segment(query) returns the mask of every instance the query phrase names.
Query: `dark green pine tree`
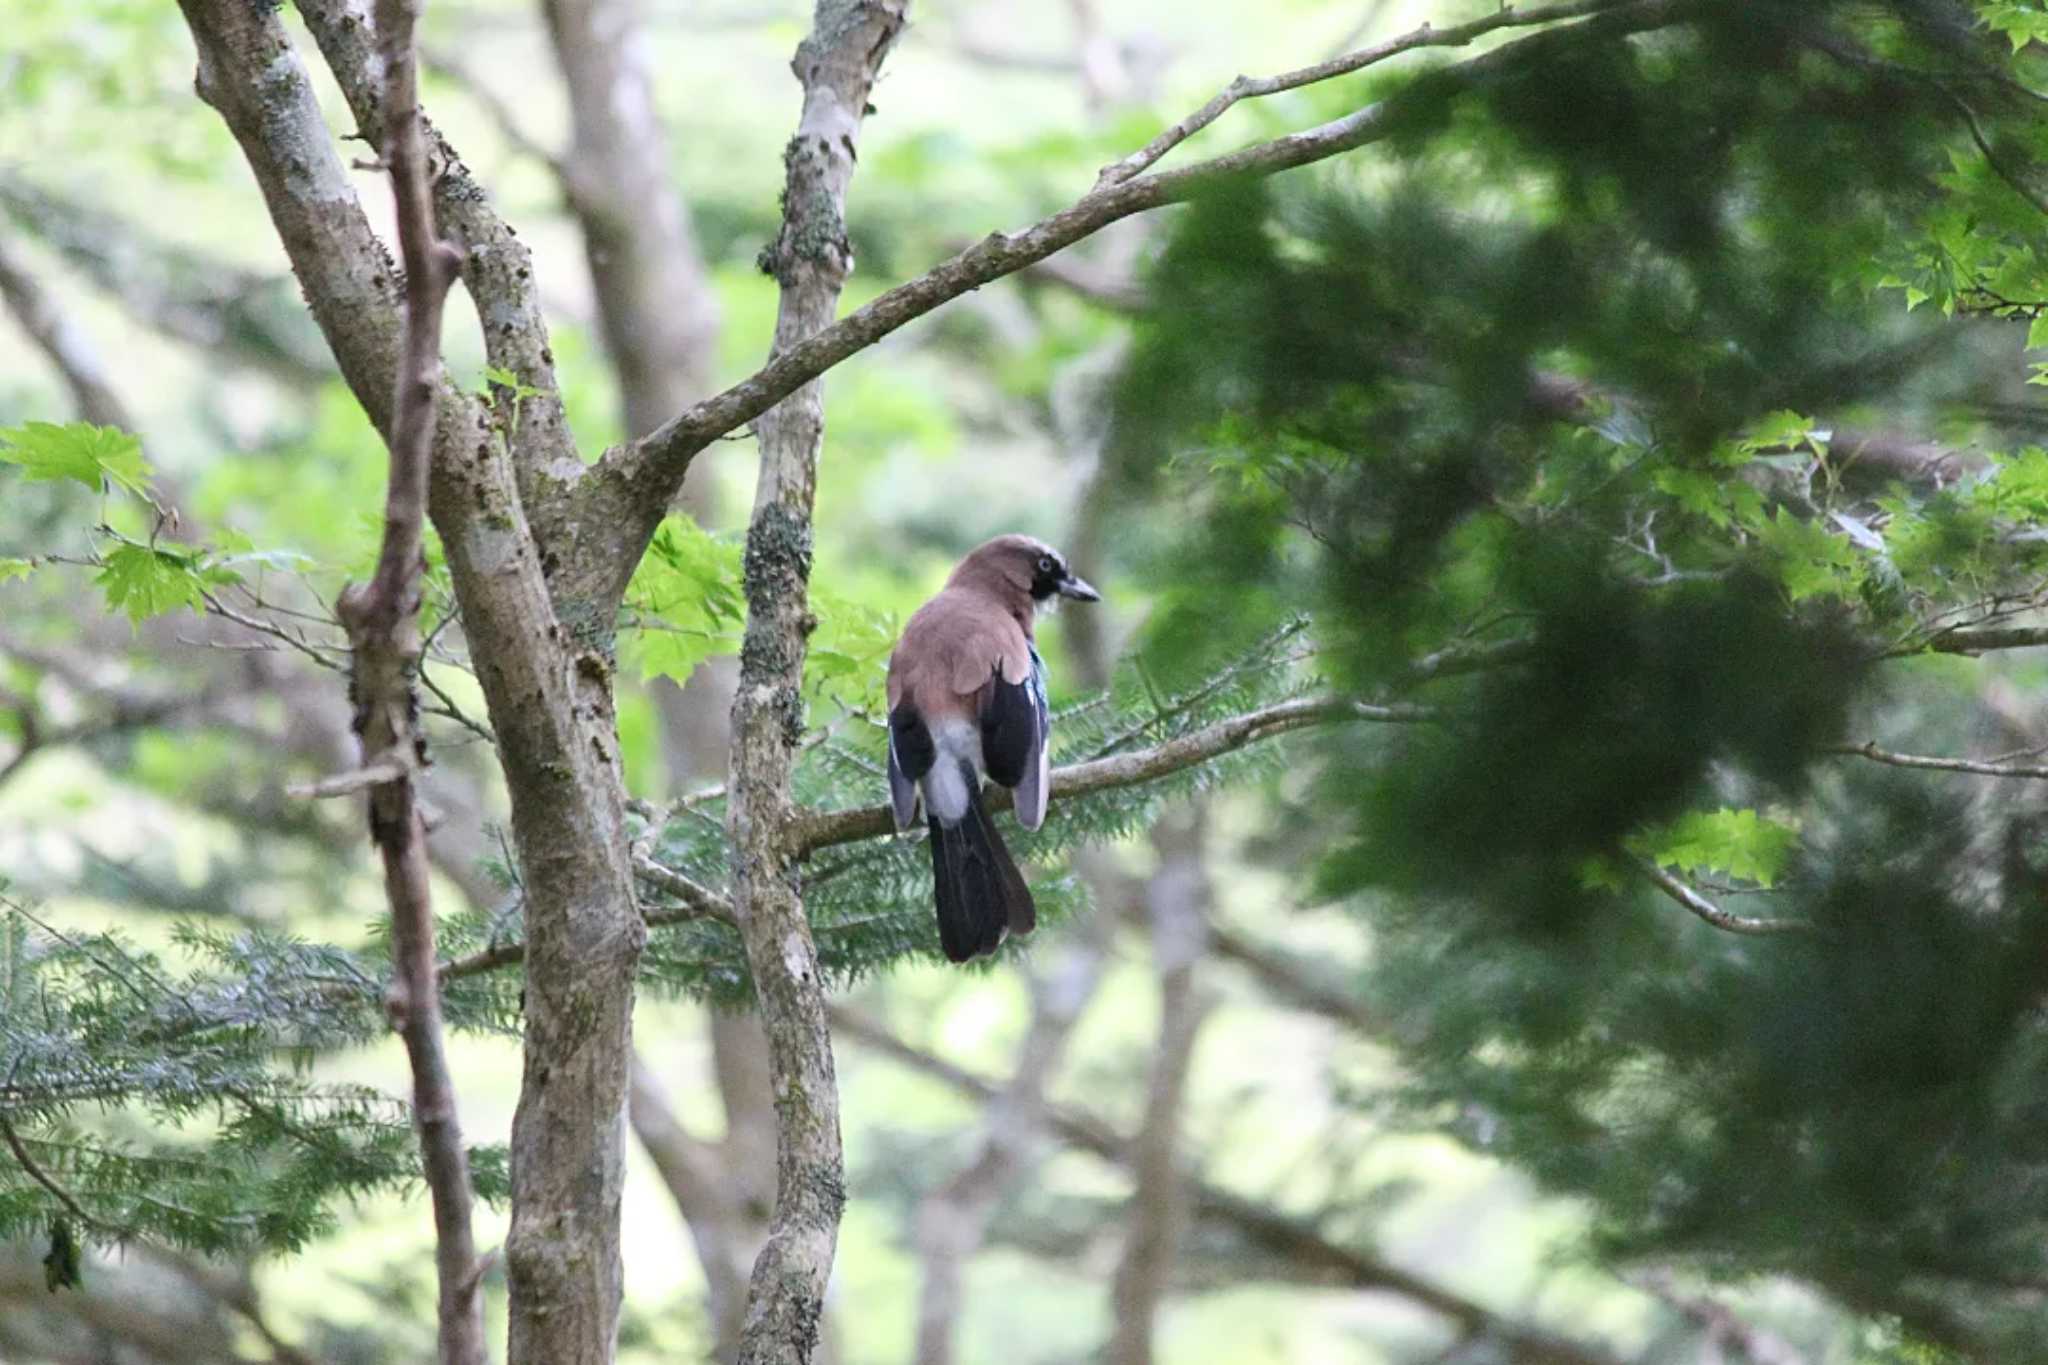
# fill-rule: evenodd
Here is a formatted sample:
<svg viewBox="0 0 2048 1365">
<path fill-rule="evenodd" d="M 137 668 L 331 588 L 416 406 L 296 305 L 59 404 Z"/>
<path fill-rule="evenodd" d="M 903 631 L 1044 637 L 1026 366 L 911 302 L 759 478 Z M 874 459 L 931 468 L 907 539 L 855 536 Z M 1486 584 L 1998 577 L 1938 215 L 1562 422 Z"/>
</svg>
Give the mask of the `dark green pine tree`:
<svg viewBox="0 0 2048 1365">
<path fill-rule="evenodd" d="M 1153 561 L 1185 594 L 1153 623 L 1160 642 L 1215 634 L 1220 603 L 1246 633 L 1279 601 L 1313 602 L 1322 664 L 1346 696 L 1431 704 L 1438 724 L 1338 731 L 1301 836 L 1333 841 L 1309 888 L 1353 906 L 1372 943 L 1363 981 L 1413 1073 L 1398 1098 L 1415 1124 L 1449 1131 L 1592 1203 L 1587 1256 L 1621 1268 L 1678 1264 L 1714 1277 L 1799 1276 L 1880 1325 L 1911 1356 L 2020 1361 L 2048 1357 L 2040 1297 L 2048 1281 L 2048 864 L 2032 762 L 1966 759 L 1993 731 L 1973 702 L 1981 671 L 1918 667 L 1920 658 L 2039 644 L 2048 477 L 2017 324 L 2039 312 L 2047 157 L 2039 50 L 2006 42 L 2015 5 L 1769 3 L 1644 41 L 1572 52 L 1480 82 L 1409 84 L 1388 96 L 1404 135 L 1396 172 L 1324 174 L 1314 186 L 1220 185 L 1182 224 L 1154 269 L 1151 313 L 1122 382 L 1117 418 L 1127 497 L 1180 500 L 1204 534 L 1153 548 Z"/>
</svg>

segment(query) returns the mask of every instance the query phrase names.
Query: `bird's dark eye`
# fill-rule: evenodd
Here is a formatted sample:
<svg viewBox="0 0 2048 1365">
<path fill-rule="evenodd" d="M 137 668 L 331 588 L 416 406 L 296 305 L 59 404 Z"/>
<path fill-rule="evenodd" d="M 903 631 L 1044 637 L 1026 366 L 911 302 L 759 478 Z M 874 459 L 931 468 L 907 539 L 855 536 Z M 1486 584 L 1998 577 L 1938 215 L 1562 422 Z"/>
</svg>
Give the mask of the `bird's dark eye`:
<svg viewBox="0 0 2048 1365">
<path fill-rule="evenodd" d="M 1052 573 L 1055 569 L 1055 562 L 1051 555 L 1044 555 L 1039 558 L 1037 565 L 1038 571 L 1042 573 Z"/>
</svg>

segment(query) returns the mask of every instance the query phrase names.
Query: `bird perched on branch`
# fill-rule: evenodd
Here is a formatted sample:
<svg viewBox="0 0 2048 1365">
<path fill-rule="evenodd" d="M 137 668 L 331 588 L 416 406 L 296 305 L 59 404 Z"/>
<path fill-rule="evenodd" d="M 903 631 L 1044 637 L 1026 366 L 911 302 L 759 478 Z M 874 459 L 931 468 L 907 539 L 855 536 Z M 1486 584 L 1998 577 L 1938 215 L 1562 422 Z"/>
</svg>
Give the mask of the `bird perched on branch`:
<svg viewBox="0 0 2048 1365">
<path fill-rule="evenodd" d="M 887 685 L 890 732 L 888 775 L 897 830 L 909 828 L 921 796 L 929 827 L 937 915 L 943 951 L 955 963 L 994 951 L 1007 933 L 1028 934 L 1035 925 L 1035 908 L 1028 887 L 994 826 L 981 794 L 982 775 L 1013 790 L 1016 817 L 1028 830 L 1040 827 L 1046 810 L 1048 718 L 1044 665 L 1033 643 L 1035 612 L 1060 597 L 1098 602 L 1098 591 L 1073 574 L 1062 555 L 1034 537 L 1000 535 L 971 552 L 955 569 L 940 592 L 912 615 L 891 657 Z"/>
</svg>

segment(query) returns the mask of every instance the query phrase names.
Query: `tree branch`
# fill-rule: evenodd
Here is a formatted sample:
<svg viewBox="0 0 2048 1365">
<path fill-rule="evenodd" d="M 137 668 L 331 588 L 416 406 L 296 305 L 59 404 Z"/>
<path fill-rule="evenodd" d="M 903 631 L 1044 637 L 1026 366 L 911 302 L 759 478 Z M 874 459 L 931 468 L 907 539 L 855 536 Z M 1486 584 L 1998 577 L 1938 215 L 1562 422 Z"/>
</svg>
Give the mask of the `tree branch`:
<svg viewBox="0 0 2048 1365">
<path fill-rule="evenodd" d="M 1882 764 L 1904 768 L 1943 771 L 1990 777 L 2034 779 L 2048 779 L 2048 766 L 2036 764 L 2017 764 L 1908 754 L 1880 749 L 1873 740 L 1862 745 L 1843 745 L 1830 748 L 1825 752 L 1863 757 Z"/>
<path fill-rule="evenodd" d="M 1125 1239 L 1111 1290 L 1114 1318 L 1105 1356 L 1114 1365 L 1149 1365 L 1154 1358 L 1153 1328 L 1190 1210 L 1179 1156 L 1182 1109 L 1198 1032 L 1211 1003 L 1198 987 L 1195 971 L 1206 950 L 1210 892 L 1203 865 L 1202 811 L 1198 805 L 1183 821 L 1159 823 L 1151 837 L 1162 862 L 1143 892 L 1160 995 L 1160 1015 L 1141 1125 L 1130 1146 L 1135 1185 L 1127 1202 Z"/>
<path fill-rule="evenodd" d="M 1077 796 L 1154 781 L 1276 735 L 1312 726 L 1348 720 L 1415 722 L 1433 717 L 1427 708 L 1408 706 L 1375 707 L 1324 699 L 1307 698 L 1286 701 L 1223 721 L 1146 749 L 1063 766 L 1051 774 L 1051 792 L 1063 796 Z M 789 838 L 799 857 L 830 846 L 892 834 L 896 829 L 887 805 L 847 810 L 803 812 L 797 815 Z M 1010 792 L 997 786 L 984 794 L 992 809 L 1008 809 Z"/>
<path fill-rule="evenodd" d="M 382 155 L 392 181 L 405 282 L 405 316 L 389 439 L 390 459 L 383 539 L 371 582 L 345 589 L 336 606 L 352 645 L 351 680 L 364 769 L 397 766 L 396 775 L 369 788 L 369 828 L 383 860 L 393 928 L 393 979 L 386 1009 L 405 1044 L 413 1076 L 413 1115 L 436 1226 L 439 1358 L 443 1365 L 484 1365 L 486 1358 L 468 1167 L 442 1029 L 428 852 L 412 774 L 424 759 L 425 741 L 418 729 L 417 677 L 422 649 L 418 628 L 429 469 L 434 445 L 442 310 L 463 258 L 436 233 L 417 99 L 417 75 L 413 39 L 421 0 L 377 0 L 377 27 L 387 115 Z"/>
<path fill-rule="evenodd" d="M 1188 199 L 1232 175 L 1263 176 L 1319 161 L 1381 140 L 1393 133 L 1413 106 L 1486 81 L 1579 44 L 1610 40 L 1684 21 L 1700 10 L 1707 0 L 1626 0 L 1588 12 L 1591 17 L 1536 33 L 1432 74 L 1430 80 L 1328 123 L 1184 167 L 1096 185 L 1067 208 L 1020 232 L 992 234 L 919 278 L 893 288 L 838 322 L 779 352 L 756 374 L 678 415 L 643 439 L 607 453 L 586 495 L 599 500 L 614 524 L 654 525 L 645 518 L 667 503 L 695 455 L 718 436 L 740 427 L 841 361 L 953 298 L 1022 269 L 1124 217 Z M 1554 18 L 1578 12 L 1581 6 L 1556 6 Z M 1449 45 L 1453 40 L 1439 34 L 1429 45 Z M 631 541 L 635 560 L 645 534 Z M 1470 42 L 1488 29 L 1469 33 L 1457 41 Z"/>
<path fill-rule="evenodd" d="M 512 1127 L 512 1213 L 505 1248 L 509 1293 L 508 1355 L 513 1365 L 602 1365 L 614 1353 L 623 1274 L 618 1240 L 633 987 L 647 929 L 636 907 L 616 734 L 612 665 L 605 651 L 614 604 L 568 603 L 576 612 L 557 614 L 562 581 L 549 579 L 578 548 L 559 538 L 540 545 L 529 517 L 561 511 L 569 499 L 551 495 L 530 509 L 519 487 L 547 482 L 521 454 L 554 453 L 539 463 L 564 484 L 582 472 L 565 431 L 538 438 L 540 406 L 525 400 L 516 442 L 499 441 L 490 410 L 469 395 L 442 390 L 429 501 L 498 743 L 526 901 L 523 1079 Z M 308 302 L 353 391 L 381 431 L 391 431 L 391 377 L 399 360 L 396 268 L 367 225 L 291 39 L 273 8 L 224 0 L 179 0 L 199 52 L 199 88 L 240 142 Z M 471 288 L 488 334 L 547 367 L 544 332 L 520 325 L 531 272 L 525 250 L 501 224 L 478 220 L 483 237 L 469 236 Z M 381 79 L 360 0 L 303 0 L 299 11 L 329 54 L 344 92 L 376 113 L 382 106 Z M 443 164 L 437 181 L 443 223 L 461 230 L 462 215 L 489 213 L 484 196 L 458 165 Z M 553 384 L 540 370 L 507 365 L 539 389 Z M 610 539 L 618 528 L 591 525 L 586 533 Z"/>
<path fill-rule="evenodd" d="M 824 430 L 820 387 L 792 384 L 757 411 L 761 464 L 743 564 L 748 613 L 732 719 L 730 830 L 734 901 L 768 1047 L 777 1105 L 777 1196 L 767 1242 L 753 1268 L 739 1360 L 745 1365 L 807 1365 L 815 1351 L 844 1199 L 838 1095 L 821 975 L 794 873 L 799 850 L 788 831 L 796 813 L 790 787 L 803 713 L 801 687 L 807 637 L 815 623 L 807 602 L 818 457 Z M 882 62 L 903 27 L 908 0 L 817 0 L 812 31 L 799 46 L 792 66 L 805 92 L 799 123 L 785 153 L 784 223 L 761 261 L 781 286 L 773 351 L 784 356 L 830 323 L 852 261 L 842 213 L 862 125 Z M 676 480 L 631 513 L 649 532 L 680 483 L 686 459 L 675 467 Z M 621 538 L 615 571 L 637 559 L 647 537 Z"/>
<path fill-rule="evenodd" d="M 529 389 L 519 401 L 517 422 L 492 408 L 493 430 L 511 452 L 525 513 L 540 546 L 559 563 L 574 563 L 575 525 L 559 516 L 568 501 L 554 492 L 582 475 L 558 390 L 546 323 L 528 248 L 496 212 L 490 198 L 449 143 L 421 114 L 419 120 L 430 172 L 429 186 L 438 223 L 466 258 L 462 278 L 480 316 L 486 359 L 492 367 L 509 373 Z M 388 140 L 388 104 L 368 12 L 370 0 L 305 0 L 297 8 L 327 62 L 363 136 L 379 147 Z"/>
<path fill-rule="evenodd" d="M 1448 1319 L 1470 1335 L 1486 1335 L 1514 1346 L 1518 1359 L 1537 1365 L 1614 1365 L 1603 1353 L 1501 1317 L 1486 1307 L 1364 1252 L 1333 1242 L 1310 1222 L 1274 1210 L 1246 1197 L 1199 1180 L 1189 1180 L 1190 1198 L 1197 1215 L 1226 1225 L 1259 1248 L 1302 1267 L 1318 1283 L 1398 1294 Z M 835 1005 L 829 1011 L 834 1032 L 987 1105 L 999 1094 L 997 1085 L 943 1058 L 908 1044 L 877 1022 L 847 1007 Z M 1043 1111 L 1048 1128 L 1063 1141 L 1115 1164 L 1128 1165 L 1133 1159 L 1132 1143 L 1098 1116 L 1069 1106 L 1047 1105 Z"/>
<path fill-rule="evenodd" d="M 1521 11 L 1505 4 L 1495 13 L 1469 23 L 1439 30 L 1426 22 L 1407 34 L 1303 68 L 1272 77 L 1252 78 L 1240 75 L 1202 107 L 1160 133 L 1143 148 L 1101 169 L 1095 188 L 1123 183 L 1146 171 L 1191 136 L 1210 125 L 1241 100 L 1267 96 L 1353 73 L 1398 55 L 1421 48 L 1464 46 L 1487 34 L 1503 28 L 1539 25 L 1577 18 L 1615 8 L 1623 0 L 1582 0 Z"/>
<path fill-rule="evenodd" d="M 0 296 L 25 333 L 48 358 L 72 394 L 79 415 L 88 422 L 133 432 L 138 429 L 126 406 L 110 384 L 100 358 L 84 334 L 64 314 L 19 258 L 4 233 L 0 233 Z"/>
<path fill-rule="evenodd" d="M 1816 932 L 1814 925 L 1798 920 L 1778 920 L 1741 916 L 1725 910 L 1705 898 L 1650 859 L 1638 857 L 1634 859 L 1639 870 L 1661 891 L 1686 909 L 1714 927 L 1728 932 L 1745 935 L 1803 934 Z"/>
<path fill-rule="evenodd" d="M 920 1201 L 913 1236 L 923 1266 L 917 1314 L 916 1365 L 951 1365 L 968 1260 L 982 1244 L 996 1206 L 1025 1169 L 1041 1133 L 1046 1087 L 1064 1054 L 1066 1043 L 1100 980 L 1115 920 L 1098 914 L 1081 926 L 1070 948 L 1050 970 L 1032 976 L 1032 1017 L 1009 1082 L 984 1105 L 981 1136 L 974 1157 Z"/>
<path fill-rule="evenodd" d="M 1972 655 L 2007 650 L 2048 646 L 2048 627 L 2032 626 L 2028 627 L 1961 627 L 1943 631 L 1928 639 L 1901 648 L 1888 657 L 1904 657 L 1921 653 L 1938 653 Z"/>
</svg>

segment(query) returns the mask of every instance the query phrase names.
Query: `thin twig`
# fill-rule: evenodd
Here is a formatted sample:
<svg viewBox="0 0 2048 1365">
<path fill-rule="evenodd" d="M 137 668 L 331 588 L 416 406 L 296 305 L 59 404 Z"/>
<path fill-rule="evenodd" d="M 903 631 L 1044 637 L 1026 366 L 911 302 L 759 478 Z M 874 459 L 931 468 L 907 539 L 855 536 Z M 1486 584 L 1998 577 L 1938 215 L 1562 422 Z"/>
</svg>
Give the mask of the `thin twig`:
<svg viewBox="0 0 2048 1365">
<path fill-rule="evenodd" d="M 1881 749 L 1874 741 L 1859 745 L 1832 746 L 1825 753 L 1859 756 L 1879 763 L 1905 768 L 1944 771 L 1990 777 L 2036 779 L 2048 779 L 2048 766 L 2020 764 L 1907 754 Z"/>
<path fill-rule="evenodd" d="M 1537 25 L 1581 17 L 1618 7 L 1622 0 L 1582 0 L 1520 11 L 1508 5 L 1493 14 L 1468 23 L 1439 30 L 1427 23 L 1398 37 L 1303 68 L 1266 78 L 1239 76 L 1203 106 L 1165 130 L 1139 150 L 1101 169 L 1096 184 L 1097 190 L 1126 182 L 1146 171 L 1184 141 L 1212 123 L 1240 101 L 1275 94 L 1351 74 L 1410 51 L 1430 47 L 1464 46 L 1496 30 Z"/>
<path fill-rule="evenodd" d="M 444 304 L 462 263 L 462 252 L 440 237 L 435 222 L 427 142 L 418 105 L 416 31 L 422 0 L 376 0 L 376 43 L 383 66 L 384 167 L 390 173 L 404 269 L 404 321 L 388 441 L 390 455 L 383 537 L 373 578 L 343 591 L 336 608 L 350 639 L 352 694 L 366 773 L 396 766 L 395 775 L 368 785 L 370 833 L 382 859 L 392 922 L 393 977 L 386 1010 L 405 1044 L 413 1079 L 413 1113 L 435 1225 L 440 1365 L 486 1365 L 468 1163 L 443 1035 L 426 829 L 413 777 L 425 758 L 417 721 L 417 694 L 423 650 L 418 621 L 424 572 L 423 536 L 441 367 L 440 340 Z"/>
<path fill-rule="evenodd" d="M 1732 913 L 1711 902 L 1650 859 L 1638 857 L 1633 860 L 1641 872 L 1662 892 L 1707 923 L 1727 932 L 1746 935 L 1800 934 L 1817 932 L 1815 926 L 1800 920 L 1755 918 Z"/>
</svg>

